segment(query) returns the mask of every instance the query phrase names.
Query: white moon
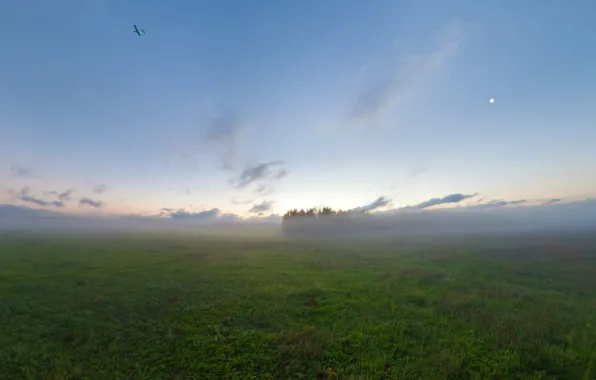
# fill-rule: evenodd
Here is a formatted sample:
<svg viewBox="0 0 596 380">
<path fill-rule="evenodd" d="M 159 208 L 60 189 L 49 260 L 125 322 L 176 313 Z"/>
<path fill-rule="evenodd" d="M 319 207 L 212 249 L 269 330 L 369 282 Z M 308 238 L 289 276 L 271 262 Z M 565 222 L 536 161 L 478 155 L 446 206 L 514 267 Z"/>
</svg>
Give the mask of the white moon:
<svg viewBox="0 0 596 380">
<path fill-rule="evenodd" d="M 494 98 L 490 98 L 489 101 L 490 103 L 494 103 L 495 99 L 494 101 Z"/>
</svg>

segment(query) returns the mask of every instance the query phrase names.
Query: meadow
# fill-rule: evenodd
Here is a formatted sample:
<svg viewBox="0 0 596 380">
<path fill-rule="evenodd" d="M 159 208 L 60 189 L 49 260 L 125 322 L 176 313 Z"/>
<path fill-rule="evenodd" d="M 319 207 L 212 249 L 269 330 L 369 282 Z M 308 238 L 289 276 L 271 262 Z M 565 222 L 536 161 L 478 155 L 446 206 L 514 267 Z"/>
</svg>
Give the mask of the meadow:
<svg viewBox="0 0 596 380">
<path fill-rule="evenodd" d="M 279 238 L 213 238 L 183 234 L 128 234 L 78 235 L 29 233 L 3 233 L 0 238 L 0 379 L 449 379 L 596 379 L 596 234 L 522 235 L 479 237 L 397 239 L 389 241 L 324 242 L 290 241 Z"/>
</svg>

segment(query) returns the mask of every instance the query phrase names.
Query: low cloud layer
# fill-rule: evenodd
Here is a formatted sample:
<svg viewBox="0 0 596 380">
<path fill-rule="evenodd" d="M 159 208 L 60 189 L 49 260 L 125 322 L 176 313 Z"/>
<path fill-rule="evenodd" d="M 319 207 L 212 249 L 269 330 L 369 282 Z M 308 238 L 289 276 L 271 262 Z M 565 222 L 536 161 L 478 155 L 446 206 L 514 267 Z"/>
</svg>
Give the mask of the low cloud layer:
<svg viewBox="0 0 596 380">
<path fill-rule="evenodd" d="M 490 233 L 559 230 L 596 229 L 596 198 L 576 202 L 556 202 L 551 204 L 526 206 L 511 200 L 506 206 L 482 208 L 459 207 L 430 210 L 424 209 L 413 212 L 375 212 L 365 217 L 358 213 L 351 219 L 352 232 L 357 231 L 359 236 L 380 237 L 419 235 L 474 233 Z M 113 217 L 101 216 L 79 216 L 47 210 L 41 210 L 23 206 L 0 205 L 0 229 L 62 228 L 75 229 L 132 229 L 169 230 L 186 229 L 192 231 L 209 226 L 244 225 L 279 225 L 281 219 L 277 214 L 264 218 L 241 218 L 233 214 L 227 214 L 216 208 L 199 211 L 166 208 L 158 215 L 151 216 L 131 215 Z M 53 207 L 57 206 L 30 196 L 25 192 L 24 196 L 32 204 Z M 255 212 L 264 211 L 268 207 L 268 203 L 255 204 Z M 386 199 L 371 204 L 382 204 Z"/>
<path fill-rule="evenodd" d="M 499 200 L 496 200 L 485 203 L 483 203 L 466 206 L 467 209 L 475 209 L 479 210 L 486 209 L 491 209 L 504 207 L 507 206 L 518 205 L 528 202 L 525 200 L 519 200 L 509 201 Z"/>
<path fill-rule="evenodd" d="M 88 197 L 75 197 L 77 190 L 72 188 L 62 191 L 51 190 L 47 191 L 37 191 L 38 194 L 43 194 L 43 197 L 34 195 L 36 192 L 29 187 L 23 187 L 20 191 L 16 192 L 12 190 L 9 191 L 13 198 L 23 202 L 33 204 L 44 207 L 63 208 L 70 202 L 78 200 L 78 205 L 94 208 L 103 208 L 104 202 L 100 200 L 92 199 Z"/>
<path fill-rule="evenodd" d="M 369 212 L 373 211 L 390 206 L 392 201 L 386 197 L 385 196 L 381 196 L 371 203 L 363 206 L 360 206 L 350 210 L 350 211 L 361 212 Z"/>
<path fill-rule="evenodd" d="M 414 236 L 422 236 L 489 235 L 517 233 L 592 231 L 596 231 L 596 199 L 589 199 L 581 202 L 559 203 L 547 205 L 521 206 L 518 201 L 516 206 L 506 207 L 516 201 L 509 202 L 506 206 L 483 208 L 456 207 L 430 210 L 425 209 L 412 212 L 381 212 L 365 215 L 357 213 L 328 218 L 322 217 L 318 218 L 298 217 L 294 219 L 288 218 L 282 228 L 289 236 L 308 239 L 317 238 L 342 239 L 349 238 L 390 238 Z"/>
<path fill-rule="evenodd" d="M 52 201 L 46 200 L 32 196 L 28 187 L 23 187 L 20 191 L 17 196 L 18 199 L 23 202 L 35 204 L 39 206 L 48 206 L 53 207 L 60 208 L 64 207 L 64 202 L 61 200 Z"/>
<path fill-rule="evenodd" d="M 182 221 L 209 222 L 230 222 L 239 219 L 238 215 L 222 212 L 219 208 L 215 208 L 198 211 L 193 211 L 186 209 L 162 208 L 159 214 L 149 218 L 158 218 Z"/>
<path fill-rule="evenodd" d="M 76 189 L 69 189 L 67 190 L 62 192 L 54 191 L 49 191 L 44 194 L 48 195 L 57 197 L 60 201 L 65 202 L 72 200 L 72 194 L 75 193 Z"/>
<path fill-rule="evenodd" d="M 220 215 L 221 211 L 217 208 L 212 209 L 198 212 L 191 212 L 181 209 L 174 211 L 169 213 L 169 217 L 173 219 L 186 220 L 202 220 L 211 219 L 215 218 Z"/>
<path fill-rule="evenodd" d="M 467 195 L 459 193 L 454 193 L 441 198 L 433 198 L 428 200 L 412 206 L 408 206 L 403 208 L 405 210 L 424 210 L 438 205 L 445 204 L 458 203 L 462 201 L 476 196 L 478 193 Z"/>
<path fill-rule="evenodd" d="M 84 206 L 88 206 L 94 208 L 100 208 L 103 206 L 103 202 L 98 200 L 94 200 L 89 198 L 84 197 L 79 200 L 79 205 Z"/>
</svg>

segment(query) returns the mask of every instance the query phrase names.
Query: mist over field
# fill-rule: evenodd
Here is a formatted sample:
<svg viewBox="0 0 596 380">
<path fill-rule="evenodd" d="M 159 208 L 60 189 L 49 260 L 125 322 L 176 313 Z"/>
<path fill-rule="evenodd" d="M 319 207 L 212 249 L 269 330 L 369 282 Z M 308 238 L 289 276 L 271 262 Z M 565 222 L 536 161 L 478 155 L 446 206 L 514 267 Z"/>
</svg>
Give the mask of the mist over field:
<svg viewBox="0 0 596 380">
<path fill-rule="evenodd" d="M 592 233 L 552 233 L 452 238 L 406 238 L 396 243 L 367 240 L 358 242 L 272 239 L 234 239 L 183 233 L 63 234 L 19 231 L 24 233 L 0 233 L 0 323 L 0 366 L 6 379 L 128 378 L 133 379 L 298 379 L 343 380 L 359 378 L 376 379 L 462 379 L 476 377 L 573 380 L 592 379 L 596 337 L 594 306 L 596 235 Z"/>
<path fill-rule="evenodd" d="M 596 229 L 596 200 L 588 199 L 583 201 L 526 206 L 498 207 L 493 208 L 468 206 L 435 210 L 412 211 L 406 208 L 367 214 L 357 213 L 285 220 L 275 215 L 265 218 L 244 218 L 214 213 L 210 216 L 202 218 L 163 216 L 124 215 L 120 216 L 84 216 L 10 205 L 0 205 L 0 230 L 58 230 L 105 231 L 109 230 L 124 231 L 178 231 L 248 235 L 253 234 L 273 235 L 283 233 L 290 237 L 321 238 L 338 239 L 351 237 L 368 238 L 413 235 L 444 235 L 455 234 L 529 232 L 556 230 L 583 230 Z"/>
</svg>

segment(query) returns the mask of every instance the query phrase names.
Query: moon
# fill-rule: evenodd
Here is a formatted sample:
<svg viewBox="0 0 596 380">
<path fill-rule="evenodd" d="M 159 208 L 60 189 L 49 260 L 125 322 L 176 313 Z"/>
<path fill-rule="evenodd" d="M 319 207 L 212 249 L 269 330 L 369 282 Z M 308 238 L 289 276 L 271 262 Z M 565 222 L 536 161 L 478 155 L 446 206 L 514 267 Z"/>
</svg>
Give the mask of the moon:
<svg viewBox="0 0 596 380">
<path fill-rule="evenodd" d="M 495 99 L 494 101 L 494 98 L 490 98 L 489 101 L 491 104 L 494 103 Z"/>
</svg>

